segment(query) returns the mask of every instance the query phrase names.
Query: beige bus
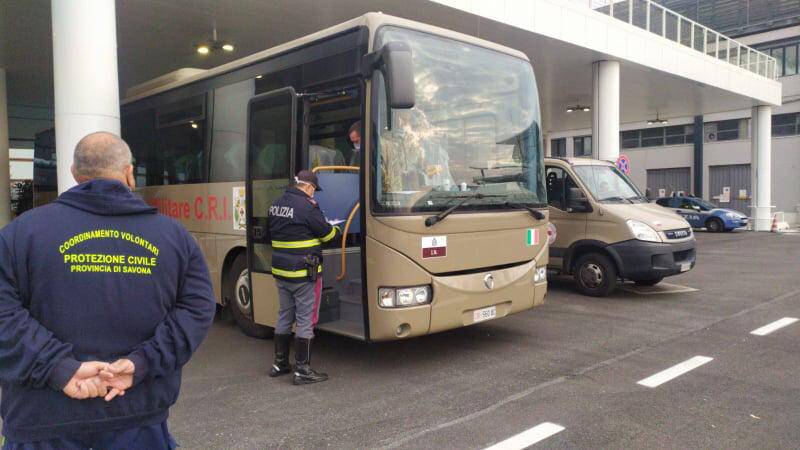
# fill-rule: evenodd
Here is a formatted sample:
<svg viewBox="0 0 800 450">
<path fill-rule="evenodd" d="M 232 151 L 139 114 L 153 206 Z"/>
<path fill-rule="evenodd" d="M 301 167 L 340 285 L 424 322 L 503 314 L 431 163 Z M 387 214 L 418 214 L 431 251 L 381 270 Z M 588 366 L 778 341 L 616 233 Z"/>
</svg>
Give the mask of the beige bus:
<svg viewBox="0 0 800 450">
<path fill-rule="evenodd" d="M 315 169 L 325 190 L 316 197 L 328 219 L 346 231 L 341 242 L 324 244 L 323 287 L 319 329 L 368 341 L 394 340 L 447 330 L 513 314 L 541 304 L 546 294 L 547 216 L 538 93 L 531 64 L 523 53 L 461 34 L 373 12 L 331 28 L 210 70 L 183 69 L 131 89 L 122 107 L 122 134 L 133 150 L 136 181 L 147 201 L 186 226 L 198 240 L 206 257 L 220 304 L 228 306 L 241 330 L 252 336 L 270 335 L 278 310 L 276 287 L 270 272 L 271 245 L 266 220 L 268 207 L 301 168 Z M 351 145 L 348 133 L 353 125 L 362 137 L 360 150 Z"/>
</svg>

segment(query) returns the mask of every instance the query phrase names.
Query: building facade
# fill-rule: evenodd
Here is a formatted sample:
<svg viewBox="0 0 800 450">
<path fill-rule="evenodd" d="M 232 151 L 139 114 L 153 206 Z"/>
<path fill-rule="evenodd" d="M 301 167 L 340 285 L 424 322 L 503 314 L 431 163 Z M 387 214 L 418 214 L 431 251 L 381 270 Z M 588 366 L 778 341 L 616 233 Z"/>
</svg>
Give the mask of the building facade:
<svg viewBox="0 0 800 450">
<path fill-rule="evenodd" d="M 643 190 L 649 189 L 652 198 L 680 192 L 700 196 L 721 206 L 739 210 L 749 215 L 752 191 L 751 176 L 751 109 L 693 117 L 670 117 L 658 113 L 652 117 L 643 117 L 641 122 L 623 123 L 620 127 L 620 152 L 631 158 L 631 179 Z M 782 212 L 789 223 L 800 223 L 800 68 L 798 62 L 800 39 L 800 2 L 793 0 L 778 0 L 767 2 L 757 2 L 750 0 L 663 0 L 660 4 L 704 25 L 729 35 L 739 41 L 771 55 L 777 59 L 779 80 L 783 87 L 782 106 L 773 108 L 772 123 L 772 200 L 775 212 Z M 597 156 L 591 145 L 590 129 L 552 131 L 548 137 L 547 149 L 552 156 Z M 696 170 L 702 170 L 702 186 L 695 186 Z M 697 164 L 698 150 L 702 157 L 702 164 Z"/>
</svg>

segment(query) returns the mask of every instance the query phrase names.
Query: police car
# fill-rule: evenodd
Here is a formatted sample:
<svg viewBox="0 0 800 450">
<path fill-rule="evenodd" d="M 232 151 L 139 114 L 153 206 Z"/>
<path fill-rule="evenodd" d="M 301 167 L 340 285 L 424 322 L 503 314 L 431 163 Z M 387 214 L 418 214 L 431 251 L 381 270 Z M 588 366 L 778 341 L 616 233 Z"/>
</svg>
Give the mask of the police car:
<svg viewBox="0 0 800 450">
<path fill-rule="evenodd" d="M 711 232 L 731 231 L 737 228 L 744 227 L 748 224 L 748 219 L 746 215 L 738 211 L 728 209 L 720 208 L 715 205 L 697 197 L 679 196 L 681 197 L 666 197 L 657 199 L 655 202 L 661 206 L 674 210 L 688 221 L 693 228 L 705 228 Z"/>
</svg>

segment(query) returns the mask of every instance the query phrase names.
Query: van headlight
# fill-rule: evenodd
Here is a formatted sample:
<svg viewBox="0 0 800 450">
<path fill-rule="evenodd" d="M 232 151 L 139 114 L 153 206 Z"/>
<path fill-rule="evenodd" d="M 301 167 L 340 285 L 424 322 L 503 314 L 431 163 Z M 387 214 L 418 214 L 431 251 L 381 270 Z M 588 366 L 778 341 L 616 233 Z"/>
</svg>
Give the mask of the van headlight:
<svg viewBox="0 0 800 450">
<path fill-rule="evenodd" d="M 427 285 L 423 286 L 418 286 L 399 288 L 379 288 L 379 306 L 386 308 L 397 308 L 417 306 L 431 303 L 431 286 Z"/>
<path fill-rule="evenodd" d="M 542 266 L 544 267 L 537 267 L 534 272 L 533 282 L 534 284 L 538 284 L 546 281 L 546 267 Z"/>
<path fill-rule="evenodd" d="M 626 222 L 629 229 L 633 235 L 635 239 L 644 241 L 653 242 L 662 242 L 657 232 L 652 228 L 648 225 L 642 222 L 635 220 L 627 220 Z"/>
</svg>

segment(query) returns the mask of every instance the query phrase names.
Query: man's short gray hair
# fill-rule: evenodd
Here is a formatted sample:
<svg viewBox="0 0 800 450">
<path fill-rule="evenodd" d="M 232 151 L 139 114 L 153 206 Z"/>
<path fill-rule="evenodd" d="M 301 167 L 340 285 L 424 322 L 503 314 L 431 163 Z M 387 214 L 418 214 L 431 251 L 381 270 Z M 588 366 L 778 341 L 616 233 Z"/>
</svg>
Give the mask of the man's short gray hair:
<svg viewBox="0 0 800 450">
<path fill-rule="evenodd" d="M 120 137 L 108 132 L 95 132 L 84 137 L 77 143 L 74 153 L 74 170 L 76 175 L 92 178 L 103 177 L 122 174 L 128 165 L 132 164 L 132 156 L 129 146 Z"/>
</svg>

